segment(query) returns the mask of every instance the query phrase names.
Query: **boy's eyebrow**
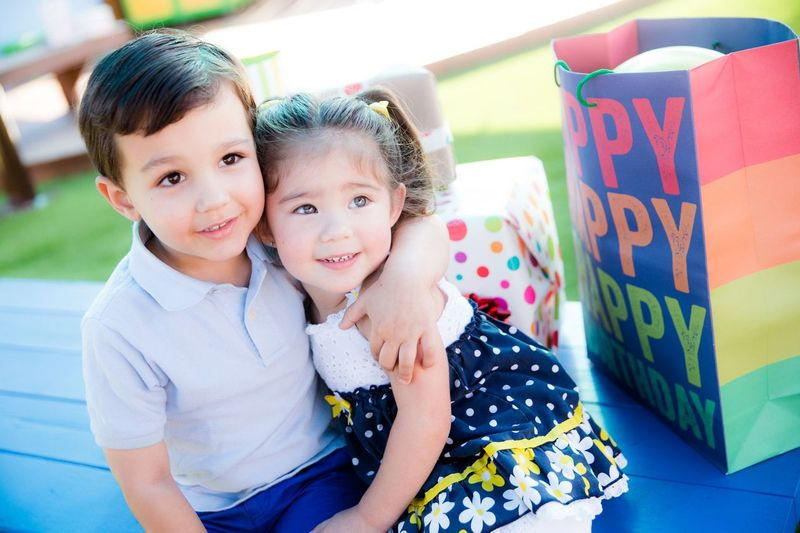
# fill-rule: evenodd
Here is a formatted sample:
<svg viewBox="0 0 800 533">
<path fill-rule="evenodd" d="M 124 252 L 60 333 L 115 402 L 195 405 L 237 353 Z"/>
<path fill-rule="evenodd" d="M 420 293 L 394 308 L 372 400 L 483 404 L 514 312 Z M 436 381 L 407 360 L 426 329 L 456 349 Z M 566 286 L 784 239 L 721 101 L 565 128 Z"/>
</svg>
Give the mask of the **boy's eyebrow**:
<svg viewBox="0 0 800 533">
<path fill-rule="evenodd" d="M 140 172 L 144 173 L 154 167 L 168 164 L 178 158 L 175 156 L 166 156 L 149 160 L 141 169 Z"/>
<path fill-rule="evenodd" d="M 242 144 L 252 145 L 253 143 L 252 138 L 240 137 L 242 138 L 236 138 L 226 142 L 220 144 L 218 149 L 225 149 L 233 147 Z"/>
<path fill-rule="evenodd" d="M 145 172 L 150 169 L 162 165 L 169 164 L 179 157 L 176 156 L 168 155 L 169 156 L 159 157 L 147 161 L 140 171 Z M 251 140 L 245 137 L 242 137 L 229 140 L 220 144 L 217 149 L 220 150 L 225 150 L 243 144 L 252 144 Z"/>
</svg>

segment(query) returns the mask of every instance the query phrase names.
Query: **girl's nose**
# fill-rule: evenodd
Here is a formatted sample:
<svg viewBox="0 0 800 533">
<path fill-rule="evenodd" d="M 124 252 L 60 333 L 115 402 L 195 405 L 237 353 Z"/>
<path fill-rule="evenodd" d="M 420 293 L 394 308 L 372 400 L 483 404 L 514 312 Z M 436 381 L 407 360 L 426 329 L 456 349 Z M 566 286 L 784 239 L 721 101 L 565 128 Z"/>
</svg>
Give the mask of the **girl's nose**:
<svg viewBox="0 0 800 533">
<path fill-rule="evenodd" d="M 352 229 L 346 217 L 342 216 L 330 216 L 327 220 L 323 231 L 321 235 L 321 240 L 324 242 L 336 241 L 352 237 Z"/>
</svg>

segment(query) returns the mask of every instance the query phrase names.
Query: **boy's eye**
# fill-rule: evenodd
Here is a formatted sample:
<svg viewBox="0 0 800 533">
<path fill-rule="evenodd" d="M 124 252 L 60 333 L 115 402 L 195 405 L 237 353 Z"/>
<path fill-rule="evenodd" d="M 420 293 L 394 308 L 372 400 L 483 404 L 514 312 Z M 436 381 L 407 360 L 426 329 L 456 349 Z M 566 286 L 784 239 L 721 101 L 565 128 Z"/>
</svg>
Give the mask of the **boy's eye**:
<svg viewBox="0 0 800 533">
<path fill-rule="evenodd" d="M 162 177 L 160 181 L 159 180 L 159 185 L 167 187 L 171 187 L 176 185 L 185 180 L 184 176 L 177 172 L 171 172 Z"/>
<path fill-rule="evenodd" d="M 227 166 L 232 165 L 236 163 L 242 158 L 241 155 L 234 153 L 229 153 L 231 154 L 226 154 L 222 159 L 222 163 Z"/>
<path fill-rule="evenodd" d="M 363 196 L 358 196 L 354 198 L 351 202 L 351 207 L 359 208 L 367 206 L 370 202 L 370 201 L 367 197 L 362 195 Z"/>
<path fill-rule="evenodd" d="M 316 213 L 317 209 L 312 205 L 308 204 L 304 204 L 296 208 L 292 213 L 307 215 Z"/>
</svg>

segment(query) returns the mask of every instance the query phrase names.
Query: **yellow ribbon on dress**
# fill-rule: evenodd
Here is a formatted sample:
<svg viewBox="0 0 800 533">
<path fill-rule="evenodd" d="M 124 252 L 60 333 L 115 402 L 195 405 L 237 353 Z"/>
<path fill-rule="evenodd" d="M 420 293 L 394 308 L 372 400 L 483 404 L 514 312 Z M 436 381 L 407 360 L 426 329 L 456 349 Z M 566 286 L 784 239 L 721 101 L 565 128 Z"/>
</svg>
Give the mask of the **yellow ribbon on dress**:
<svg viewBox="0 0 800 533">
<path fill-rule="evenodd" d="M 535 448 L 543 444 L 554 441 L 560 436 L 578 427 L 584 420 L 583 405 L 579 403 L 571 417 L 558 424 L 545 435 L 529 439 L 510 440 L 498 442 L 491 442 L 484 447 L 482 456 L 471 465 L 467 466 L 463 471 L 450 474 L 442 478 L 432 487 L 426 491 L 422 497 L 415 498 L 411 503 L 408 509 L 408 513 L 417 508 L 424 508 L 441 492 L 445 490 L 450 486 L 466 479 L 469 484 L 483 481 L 482 472 L 487 471 L 494 476 L 492 464 L 493 456 L 500 450 L 522 450 Z M 496 481 L 489 477 L 490 488 L 495 485 L 502 486 L 502 477 Z M 514 456 L 519 463 L 520 459 L 518 451 Z"/>
<path fill-rule="evenodd" d="M 335 419 L 344 412 L 347 416 L 347 421 L 348 425 L 352 425 L 351 410 L 351 404 L 342 398 L 337 394 L 332 395 L 325 395 L 324 399 L 332 408 L 332 415 Z"/>
</svg>

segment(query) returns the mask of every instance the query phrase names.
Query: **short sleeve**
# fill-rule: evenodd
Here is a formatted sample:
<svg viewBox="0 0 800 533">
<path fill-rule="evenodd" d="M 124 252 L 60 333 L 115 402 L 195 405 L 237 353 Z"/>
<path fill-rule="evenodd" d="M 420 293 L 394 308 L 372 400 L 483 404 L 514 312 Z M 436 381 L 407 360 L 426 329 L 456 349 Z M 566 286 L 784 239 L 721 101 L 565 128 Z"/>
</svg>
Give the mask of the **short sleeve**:
<svg viewBox="0 0 800 533">
<path fill-rule="evenodd" d="M 98 445 L 104 448 L 128 449 L 150 446 L 163 440 L 166 418 L 166 393 L 164 389 L 165 377 L 149 365 L 144 355 L 121 335 L 94 318 L 82 322 L 83 374 L 91 429 Z"/>
</svg>

